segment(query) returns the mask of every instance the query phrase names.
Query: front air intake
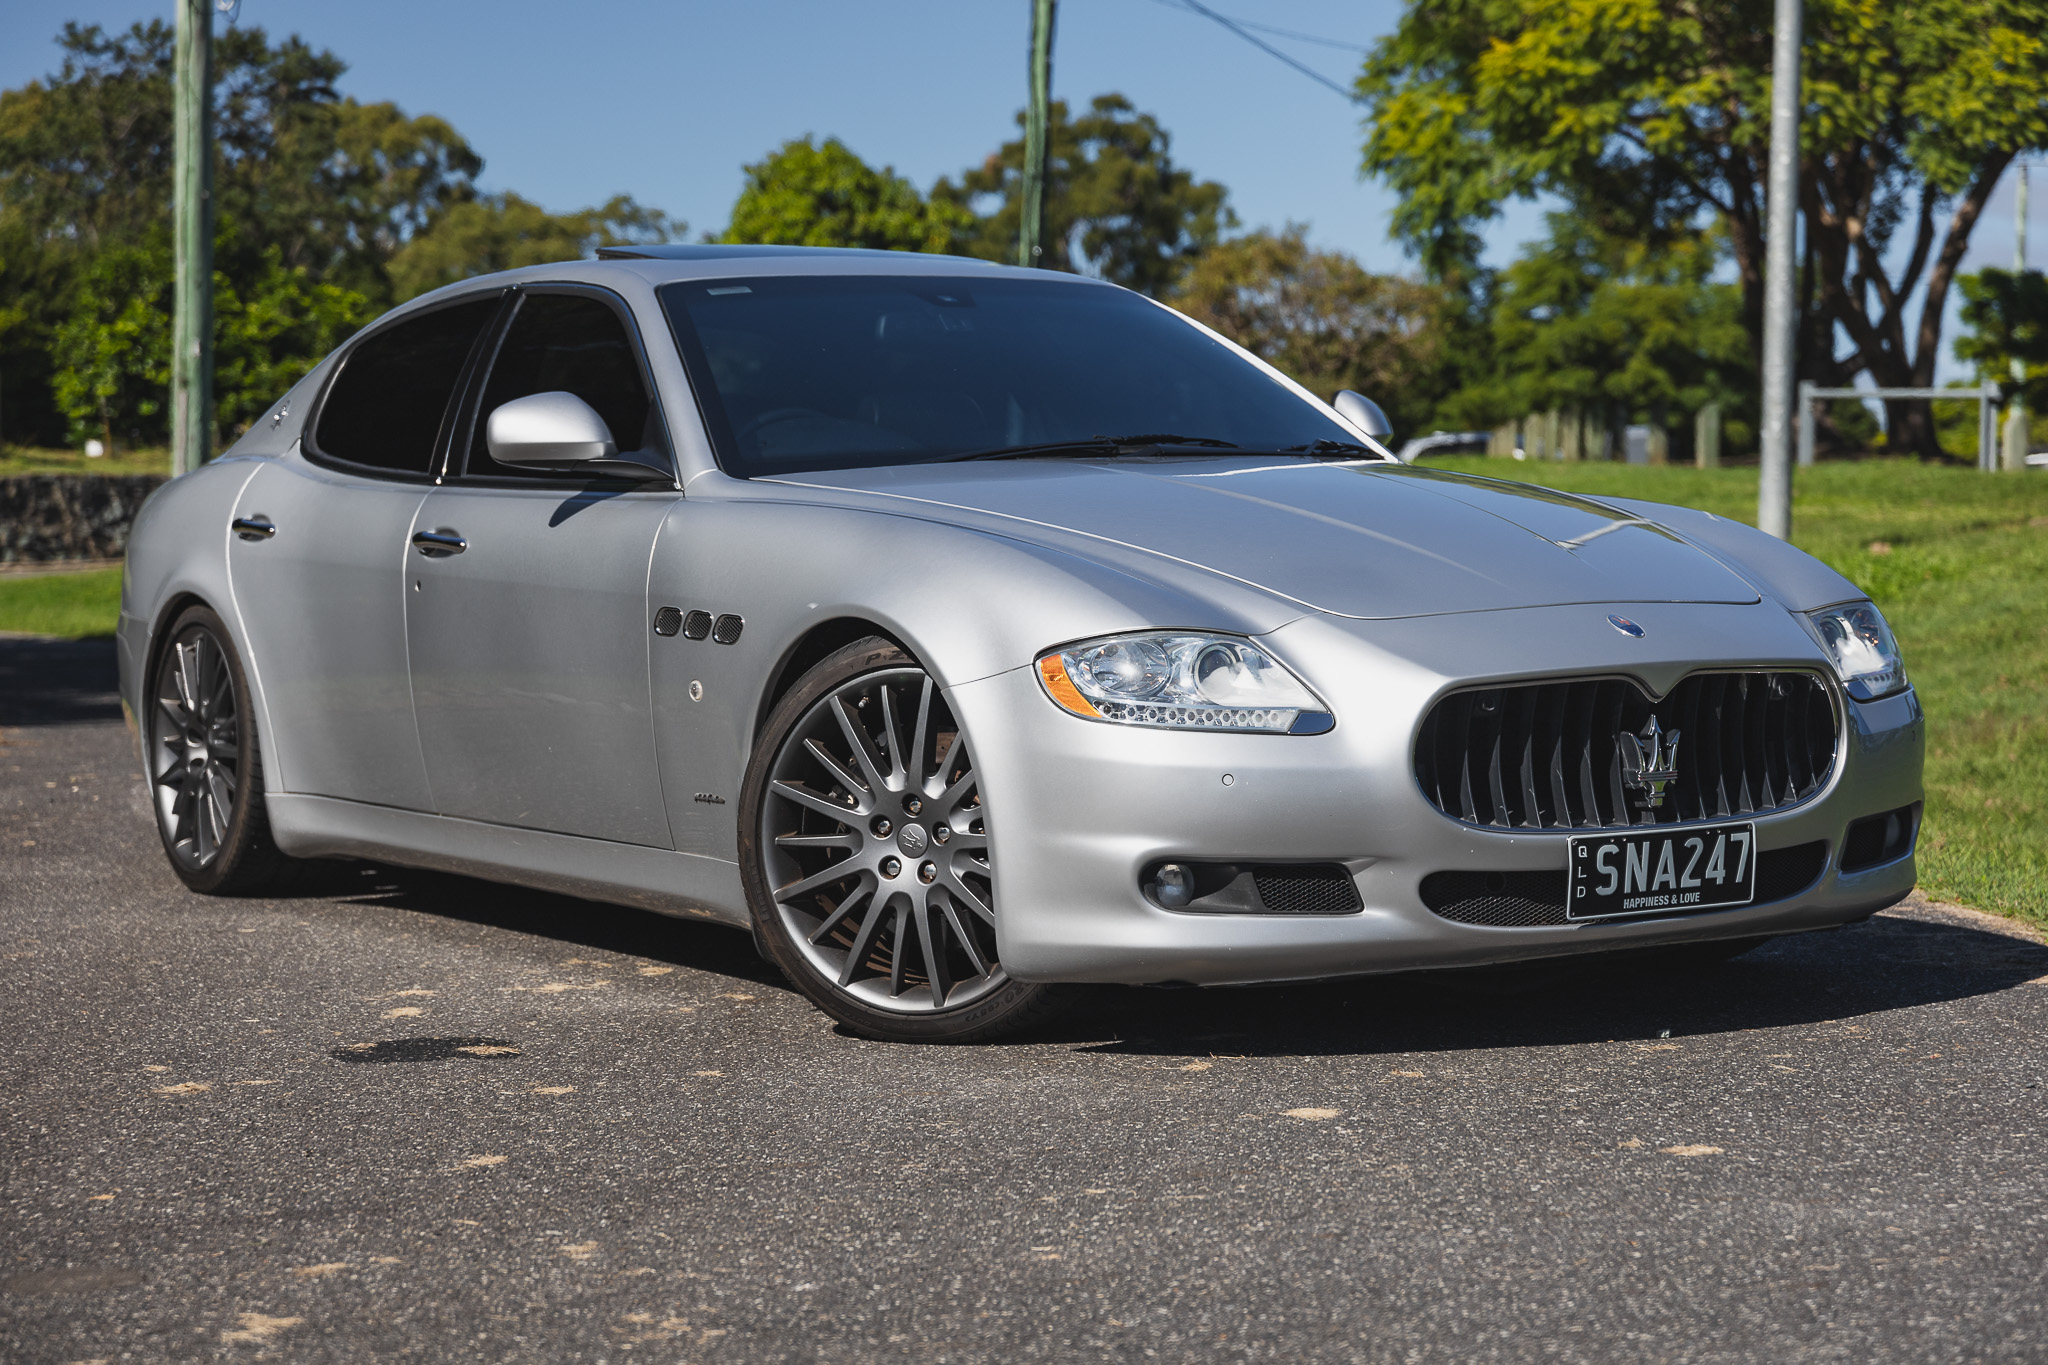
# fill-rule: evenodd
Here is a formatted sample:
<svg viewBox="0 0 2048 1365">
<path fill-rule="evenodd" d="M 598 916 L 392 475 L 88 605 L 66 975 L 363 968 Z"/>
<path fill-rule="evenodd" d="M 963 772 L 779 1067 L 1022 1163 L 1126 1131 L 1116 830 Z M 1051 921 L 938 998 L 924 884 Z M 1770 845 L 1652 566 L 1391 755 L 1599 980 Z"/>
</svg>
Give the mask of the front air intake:
<svg viewBox="0 0 2048 1365">
<path fill-rule="evenodd" d="M 1661 699 L 1652 699 L 1632 680 L 1612 678 L 1519 684 L 1455 692 L 1442 698 L 1423 719 L 1415 754 L 1415 773 L 1424 795 L 1444 813 L 1468 824 L 1498 828 L 1555 830 L 1660 825 L 1779 812 L 1813 797 L 1825 786 L 1835 763 L 1839 725 L 1830 687 L 1815 673 L 1754 671 L 1693 674 Z M 1638 779 L 1654 744 L 1662 744 L 1654 788 Z"/>
</svg>

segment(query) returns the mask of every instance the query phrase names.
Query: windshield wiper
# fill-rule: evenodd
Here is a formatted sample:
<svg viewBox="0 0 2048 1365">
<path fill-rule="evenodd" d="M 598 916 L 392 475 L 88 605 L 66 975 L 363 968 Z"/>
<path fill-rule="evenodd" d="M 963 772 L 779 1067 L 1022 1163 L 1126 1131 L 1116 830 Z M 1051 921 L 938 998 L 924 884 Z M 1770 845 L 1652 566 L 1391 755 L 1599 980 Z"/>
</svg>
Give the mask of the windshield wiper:
<svg viewBox="0 0 2048 1365">
<path fill-rule="evenodd" d="M 1375 455 L 1379 453 L 1370 447 L 1358 443 L 1337 441 L 1326 438 L 1320 438 L 1312 442 L 1280 448 L 1282 453 L 1299 453 L 1315 456 L 1344 456 L 1354 454 Z"/>
<path fill-rule="evenodd" d="M 1103 437 L 1003 447 L 943 456 L 932 462 L 952 462 L 1057 456 L 1084 458 L 1116 457 L 1140 453 L 1155 454 L 1163 453 L 1162 448 L 1176 446 L 1209 449 L 1238 449 L 1235 443 L 1214 438 L 1182 436 L 1171 434 L 1142 434 L 1131 436 Z"/>
</svg>

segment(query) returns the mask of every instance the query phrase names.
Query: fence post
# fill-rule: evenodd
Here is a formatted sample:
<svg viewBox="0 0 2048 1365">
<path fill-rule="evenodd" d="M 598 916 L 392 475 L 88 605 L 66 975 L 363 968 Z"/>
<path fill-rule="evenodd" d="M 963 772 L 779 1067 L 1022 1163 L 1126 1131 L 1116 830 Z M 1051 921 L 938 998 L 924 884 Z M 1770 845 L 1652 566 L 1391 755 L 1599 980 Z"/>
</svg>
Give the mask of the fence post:
<svg viewBox="0 0 2048 1365">
<path fill-rule="evenodd" d="M 1695 416 L 1695 466 L 1701 468 L 1715 468 L 1721 465 L 1722 408 L 1718 400 L 1702 405 Z"/>
<path fill-rule="evenodd" d="M 1815 461 L 1814 400 L 1812 393 L 1815 386 L 1811 381 L 1801 381 L 1798 386 L 1797 409 L 1797 464 L 1801 467 L 1811 467 Z"/>
</svg>

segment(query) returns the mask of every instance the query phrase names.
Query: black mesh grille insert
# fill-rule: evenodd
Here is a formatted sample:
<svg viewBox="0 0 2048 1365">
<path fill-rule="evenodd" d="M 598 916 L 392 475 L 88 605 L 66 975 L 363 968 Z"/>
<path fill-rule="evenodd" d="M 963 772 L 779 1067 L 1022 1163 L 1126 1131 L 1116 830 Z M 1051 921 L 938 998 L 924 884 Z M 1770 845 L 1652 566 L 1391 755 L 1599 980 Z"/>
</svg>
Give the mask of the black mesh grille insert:
<svg viewBox="0 0 2048 1365">
<path fill-rule="evenodd" d="M 1424 877 L 1419 890 L 1425 906 L 1438 916 L 1461 923 L 1491 927 L 1532 927 L 1570 924 L 1566 914 L 1567 874 L 1562 870 L 1511 872 L 1437 872 Z M 1827 865 L 1827 842 L 1815 841 L 1783 849 L 1766 851 L 1758 857 L 1754 906 L 1787 899 L 1803 892 L 1817 881 Z"/>
<path fill-rule="evenodd" d="M 1440 699 L 1423 721 L 1416 751 L 1416 776 L 1425 795 L 1444 813 L 1467 823 L 1504 828 L 1566 829 L 1665 824 L 1730 818 L 1785 809 L 1812 796 L 1824 786 L 1835 762 L 1838 726 L 1831 693 L 1818 676 L 1799 671 L 1694 674 L 1654 703 L 1632 680 L 1604 679 L 1524 684 L 1458 692 Z M 1667 741 L 1677 735 L 1676 774 L 1657 809 L 1642 809 L 1642 796 L 1625 786 L 1624 735 L 1640 735 L 1654 715 Z"/>
<path fill-rule="evenodd" d="M 744 628 L 744 619 L 735 614 L 719 614 L 712 631 L 713 642 L 723 645 L 730 645 L 737 642 Z"/>
<path fill-rule="evenodd" d="M 699 609 L 688 612 L 683 621 L 683 633 L 686 638 L 694 641 L 703 639 L 710 634 L 713 624 L 713 618 L 709 612 Z"/>
<path fill-rule="evenodd" d="M 1856 872 L 1901 858 L 1912 848 L 1917 812 L 1917 804 L 1857 820 L 1848 825 L 1840 864 L 1844 872 Z"/>
<path fill-rule="evenodd" d="M 1355 884 L 1348 872 L 1340 865 L 1286 866 L 1273 865 L 1253 868 L 1253 879 L 1260 902 L 1268 912 L 1284 914 L 1350 914 L 1363 908 Z"/>
<path fill-rule="evenodd" d="M 658 636 L 673 637 L 680 629 L 683 619 L 683 614 L 679 608 L 672 606 L 663 606 L 656 613 L 653 623 L 653 629 Z"/>
</svg>

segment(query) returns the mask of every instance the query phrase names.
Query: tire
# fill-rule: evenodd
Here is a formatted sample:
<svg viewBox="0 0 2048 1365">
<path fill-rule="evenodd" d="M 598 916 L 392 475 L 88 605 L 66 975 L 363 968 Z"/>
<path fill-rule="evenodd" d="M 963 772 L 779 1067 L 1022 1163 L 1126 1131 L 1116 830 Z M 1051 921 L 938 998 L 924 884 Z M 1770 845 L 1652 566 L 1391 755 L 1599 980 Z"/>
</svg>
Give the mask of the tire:
<svg viewBox="0 0 2048 1365">
<path fill-rule="evenodd" d="M 190 890 L 212 895 L 249 895 L 283 890 L 304 865 L 279 851 L 270 835 L 250 692 L 242 663 L 219 616 L 203 606 L 192 606 L 176 618 L 155 655 L 147 681 L 143 730 L 146 767 L 159 833 L 174 871 Z"/>
<path fill-rule="evenodd" d="M 1053 988 L 1009 979 L 997 958 L 995 895 L 987 826 L 969 747 L 935 682 L 909 654 L 882 638 L 869 638 L 846 646 L 816 665 L 775 707 L 756 745 L 741 793 L 739 842 L 742 871 L 758 944 L 773 963 L 824 1012 L 863 1037 L 900 1042 L 980 1042 L 1025 1029 L 1058 1012 Z"/>
</svg>

